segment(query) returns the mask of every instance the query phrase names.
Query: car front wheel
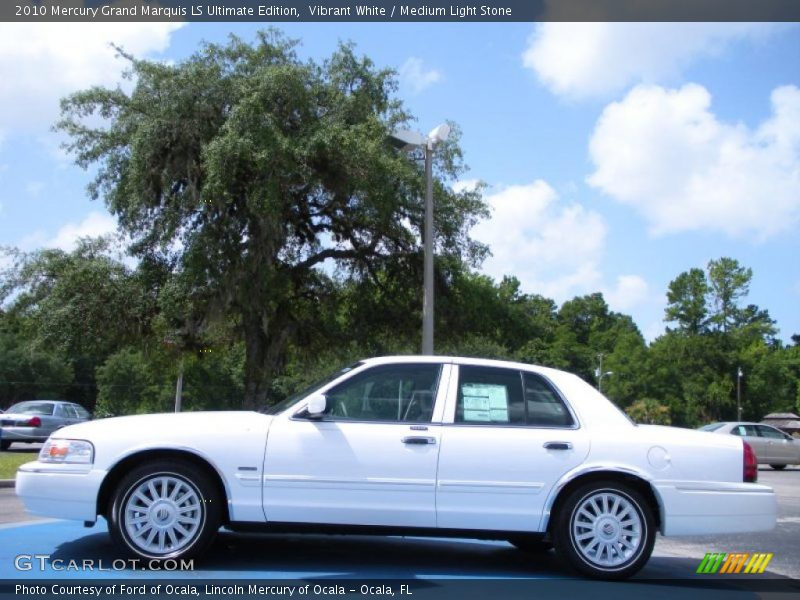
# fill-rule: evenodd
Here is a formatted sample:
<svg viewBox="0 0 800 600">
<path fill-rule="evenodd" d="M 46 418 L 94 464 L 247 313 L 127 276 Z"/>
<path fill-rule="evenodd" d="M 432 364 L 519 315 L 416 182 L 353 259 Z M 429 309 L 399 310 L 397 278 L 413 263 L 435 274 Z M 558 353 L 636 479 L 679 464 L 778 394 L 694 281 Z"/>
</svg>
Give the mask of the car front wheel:
<svg viewBox="0 0 800 600">
<path fill-rule="evenodd" d="M 785 464 L 770 464 L 770 467 L 775 470 L 781 470 L 785 469 L 787 465 Z"/>
<path fill-rule="evenodd" d="M 615 482 L 601 483 L 596 482 L 581 486 L 570 493 L 556 515 L 553 532 L 556 550 L 573 567 L 584 575 L 602 579 L 623 579 L 631 576 L 640 570 L 650 557 L 655 540 L 655 521 L 649 504 L 639 492 L 627 485 Z"/>
<path fill-rule="evenodd" d="M 201 469 L 189 463 L 174 461 L 156 461 L 134 469 L 121 480 L 113 496 L 110 511 L 110 530 L 113 538 L 135 555 L 144 559 L 159 560 L 194 557 L 201 553 L 212 541 L 221 523 L 222 511 L 220 495 L 209 476 Z"/>
</svg>

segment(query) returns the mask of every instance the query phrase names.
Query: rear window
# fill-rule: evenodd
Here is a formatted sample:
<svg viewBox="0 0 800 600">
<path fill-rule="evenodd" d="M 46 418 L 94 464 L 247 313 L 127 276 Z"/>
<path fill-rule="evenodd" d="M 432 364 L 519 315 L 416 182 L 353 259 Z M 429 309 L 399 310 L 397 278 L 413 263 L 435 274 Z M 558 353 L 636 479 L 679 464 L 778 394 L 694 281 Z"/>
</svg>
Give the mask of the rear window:
<svg viewBox="0 0 800 600">
<path fill-rule="evenodd" d="M 11 414 L 39 415 L 46 416 L 52 416 L 54 412 L 54 404 L 51 402 L 22 402 L 9 407 L 10 408 L 6 411 Z"/>
<path fill-rule="evenodd" d="M 724 424 L 725 423 L 713 423 L 700 427 L 699 430 L 702 431 L 712 432 L 721 428 Z"/>
</svg>

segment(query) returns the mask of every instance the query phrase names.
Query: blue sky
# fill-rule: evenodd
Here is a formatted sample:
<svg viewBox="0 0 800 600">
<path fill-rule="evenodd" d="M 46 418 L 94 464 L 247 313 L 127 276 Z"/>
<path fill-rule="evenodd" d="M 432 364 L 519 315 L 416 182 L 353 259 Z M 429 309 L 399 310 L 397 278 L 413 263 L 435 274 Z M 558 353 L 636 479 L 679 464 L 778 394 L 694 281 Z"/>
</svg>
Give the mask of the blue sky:
<svg viewBox="0 0 800 600">
<path fill-rule="evenodd" d="M 732 256 L 755 271 L 749 301 L 769 310 L 785 339 L 800 331 L 800 37 L 798 25 L 740 24 L 307 24 L 281 26 L 288 36 L 302 40 L 300 55 L 320 59 L 330 55 L 339 40 L 355 42 L 358 51 L 399 72 L 400 94 L 424 133 L 445 119 L 455 120 L 463 130 L 462 144 L 470 171 L 459 186 L 484 180 L 493 217 L 475 228 L 474 236 L 491 245 L 494 255 L 483 267 L 491 275 L 516 274 L 526 292 L 545 294 L 561 302 L 579 294 L 602 291 L 613 309 L 632 314 L 648 340 L 662 332 L 666 285 L 681 272 L 722 256 Z M 112 40 L 139 56 L 176 61 L 192 53 L 201 40 L 222 41 L 230 32 L 251 40 L 258 26 L 247 24 L 0 24 L 0 243 L 28 250 L 43 246 L 70 248 L 78 236 L 108 233 L 115 223 L 101 202 L 89 202 L 84 189 L 91 175 L 74 166 L 49 128 L 58 115 L 58 99 L 73 90 L 96 84 L 114 85 L 123 67 L 106 45 Z"/>
</svg>

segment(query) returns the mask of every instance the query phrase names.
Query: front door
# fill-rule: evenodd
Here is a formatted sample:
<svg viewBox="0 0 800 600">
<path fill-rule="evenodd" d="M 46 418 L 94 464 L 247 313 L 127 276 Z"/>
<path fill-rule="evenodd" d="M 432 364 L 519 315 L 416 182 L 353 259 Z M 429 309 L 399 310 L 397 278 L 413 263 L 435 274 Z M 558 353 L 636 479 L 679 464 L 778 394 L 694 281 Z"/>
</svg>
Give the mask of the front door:
<svg viewBox="0 0 800 600">
<path fill-rule="evenodd" d="M 264 510 L 267 521 L 430 527 L 435 526 L 435 490 L 437 462 L 441 439 L 441 425 L 433 422 L 434 409 L 441 380 L 449 371 L 449 365 L 424 363 L 373 366 L 358 372 L 326 392 L 327 406 L 323 419 L 314 420 L 295 414 L 284 414 L 276 418 L 269 431 L 264 470 Z"/>
<path fill-rule="evenodd" d="M 562 475 L 583 462 L 589 451 L 589 440 L 550 383 L 537 374 L 504 368 L 462 365 L 457 368 L 458 376 L 455 405 L 453 423 L 443 425 L 437 492 L 437 523 L 441 528 L 519 531 L 538 531 L 545 502 L 551 489 Z"/>
</svg>

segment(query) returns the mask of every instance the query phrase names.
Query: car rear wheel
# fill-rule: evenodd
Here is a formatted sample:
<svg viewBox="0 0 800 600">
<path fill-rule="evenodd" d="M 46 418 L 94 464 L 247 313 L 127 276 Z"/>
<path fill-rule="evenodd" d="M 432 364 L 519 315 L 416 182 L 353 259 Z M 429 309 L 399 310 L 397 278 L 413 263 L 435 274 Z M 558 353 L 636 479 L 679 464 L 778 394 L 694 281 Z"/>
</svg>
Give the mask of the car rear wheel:
<svg viewBox="0 0 800 600">
<path fill-rule="evenodd" d="M 134 469 L 121 480 L 113 496 L 110 511 L 110 531 L 115 541 L 137 556 L 145 559 L 156 560 L 194 557 L 201 553 L 212 541 L 220 525 L 222 517 L 222 500 L 213 481 L 203 470 L 194 465 L 184 462 L 161 460 Z"/>
<path fill-rule="evenodd" d="M 655 540 L 655 521 L 649 504 L 639 492 L 627 485 L 614 482 L 596 482 L 581 486 L 570 493 L 557 513 L 552 533 L 557 551 L 571 566 L 583 574 L 595 578 L 615 580 L 630 577 L 641 569 L 650 557 Z"/>
<path fill-rule="evenodd" d="M 0 451 L 5 451 L 9 449 L 12 442 L 10 441 L 6 441 L 0 440 Z"/>
<path fill-rule="evenodd" d="M 770 467 L 775 470 L 781 470 L 785 469 L 787 465 L 785 464 L 770 464 Z"/>
</svg>

